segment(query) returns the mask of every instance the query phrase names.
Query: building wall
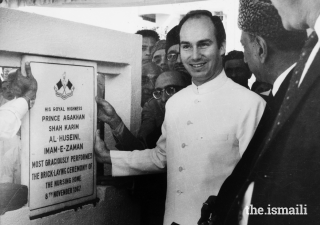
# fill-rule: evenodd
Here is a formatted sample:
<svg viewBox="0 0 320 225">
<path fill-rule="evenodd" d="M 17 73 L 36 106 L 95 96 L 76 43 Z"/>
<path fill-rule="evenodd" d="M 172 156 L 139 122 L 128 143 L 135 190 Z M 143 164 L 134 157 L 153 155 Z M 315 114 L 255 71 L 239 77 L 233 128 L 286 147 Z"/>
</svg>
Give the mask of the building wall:
<svg viewBox="0 0 320 225">
<path fill-rule="evenodd" d="M 141 81 L 141 47 L 142 39 L 140 35 L 131 34 L 82 24 L 24 12 L 2 8 L 0 8 L 0 66 L 13 67 L 20 67 L 21 59 L 23 54 L 35 55 L 92 61 L 98 63 L 97 71 L 104 74 L 109 78 L 114 80 L 114 83 L 126 81 L 122 87 L 124 93 L 120 95 L 109 95 L 107 100 L 112 101 L 121 98 L 122 104 L 116 108 L 123 117 L 125 123 L 133 130 L 137 130 L 140 124 L 140 112 L 141 114 L 140 99 L 141 93 L 140 88 L 131 88 L 134 87 L 140 87 Z M 118 88 L 115 84 L 115 86 L 109 86 L 108 92 L 117 92 Z M 126 114 L 121 114 L 122 112 L 126 112 Z"/>
<path fill-rule="evenodd" d="M 0 8 L 0 67 L 21 67 L 22 58 L 26 55 L 49 57 L 72 60 L 79 60 L 97 63 L 97 72 L 106 76 L 106 99 L 113 104 L 125 123 L 132 131 L 137 131 L 140 124 L 141 68 L 141 46 L 142 40 L 141 36 L 62 20 L 18 11 L 10 9 Z M 129 195 L 127 189 L 119 189 L 109 186 L 99 186 L 97 190 L 99 201 L 95 206 L 88 204 L 77 210 L 69 210 L 34 220 L 29 219 L 30 212 L 28 206 L 3 214 L 0 218 L 0 225 L 33 224 L 75 224 L 79 225 L 90 224 L 139 224 L 139 206 L 137 201 Z M 107 129 L 106 137 L 111 135 Z M 37 93 L 37 95 L 45 95 L 45 93 Z"/>
</svg>

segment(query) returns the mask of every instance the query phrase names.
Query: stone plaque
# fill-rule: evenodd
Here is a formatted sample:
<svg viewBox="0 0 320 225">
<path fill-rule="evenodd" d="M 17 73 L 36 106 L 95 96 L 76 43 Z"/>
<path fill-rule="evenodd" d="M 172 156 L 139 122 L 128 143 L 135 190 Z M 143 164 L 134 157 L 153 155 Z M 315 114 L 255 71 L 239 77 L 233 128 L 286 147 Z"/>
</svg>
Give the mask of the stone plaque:
<svg viewBox="0 0 320 225">
<path fill-rule="evenodd" d="M 96 197 L 95 174 L 95 165 L 93 148 L 94 140 L 94 135 L 96 128 L 96 104 L 94 100 L 96 83 L 96 67 L 95 63 L 68 60 L 34 57 L 25 57 L 24 61 L 30 61 L 31 69 L 34 76 L 38 83 L 38 89 L 36 101 L 33 107 L 29 112 L 28 121 L 24 123 L 28 128 L 29 132 L 24 129 L 23 146 L 28 145 L 28 166 L 29 206 L 32 216 L 38 215 L 93 199 Z"/>
</svg>

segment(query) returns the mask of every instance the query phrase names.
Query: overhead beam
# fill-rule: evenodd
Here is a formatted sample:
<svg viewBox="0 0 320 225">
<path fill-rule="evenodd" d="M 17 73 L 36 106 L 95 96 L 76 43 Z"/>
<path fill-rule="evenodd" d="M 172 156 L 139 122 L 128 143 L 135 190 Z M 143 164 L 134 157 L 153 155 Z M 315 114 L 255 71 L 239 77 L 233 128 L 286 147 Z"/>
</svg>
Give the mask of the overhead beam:
<svg viewBox="0 0 320 225">
<path fill-rule="evenodd" d="M 6 7 L 13 8 L 27 6 L 31 6 L 54 7 L 62 7 L 66 8 L 71 7 L 82 7 L 86 8 L 103 7 L 123 7 L 142 6 L 155 5 L 170 4 L 190 2 L 204 1 L 206 0 L 71 0 L 15 0 L 11 0 L 9 1 L 2 1 L 0 7 Z"/>
</svg>

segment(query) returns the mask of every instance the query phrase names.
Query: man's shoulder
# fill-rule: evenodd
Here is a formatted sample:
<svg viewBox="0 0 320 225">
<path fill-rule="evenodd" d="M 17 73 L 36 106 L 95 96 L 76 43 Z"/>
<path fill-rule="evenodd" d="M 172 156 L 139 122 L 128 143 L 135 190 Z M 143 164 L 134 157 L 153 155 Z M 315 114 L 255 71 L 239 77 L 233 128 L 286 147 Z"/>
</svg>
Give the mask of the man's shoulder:
<svg viewBox="0 0 320 225">
<path fill-rule="evenodd" d="M 188 86 L 182 89 L 178 92 L 176 93 L 171 97 L 168 100 L 166 104 L 166 105 L 171 104 L 177 105 L 178 104 L 183 104 L 183 100 L 187 97 L 189 96 L 192 91 L 192 89 L 191 85 Z"/>
<path fill-rule="evenodd" d="M 256 93 L 236 83 L 230 79 L 228 83 L 228 87 L 226 87 L 230 90 L 230 94 L 234 97 L 238 99 L 243 99 L 243 101 L 256 102 L 264 102 L 264 99 Z"/>
</svg>

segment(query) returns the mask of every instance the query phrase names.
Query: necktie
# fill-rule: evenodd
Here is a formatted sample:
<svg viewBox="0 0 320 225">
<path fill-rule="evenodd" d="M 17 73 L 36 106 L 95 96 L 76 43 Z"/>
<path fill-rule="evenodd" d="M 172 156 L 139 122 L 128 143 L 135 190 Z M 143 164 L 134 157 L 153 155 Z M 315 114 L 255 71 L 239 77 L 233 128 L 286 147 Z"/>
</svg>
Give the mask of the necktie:
<svg viewBox="0 0 320 225">
<path fill-rule="evenodd" d="M 309 57 L 312 50 L 316 44 L 318 40 L 318 36 L 314 31 L 309 37 L 305 43 L 296 66 L 293 72 L 292 78 L 289 85 L 288 89 L 280 109 L 281 113 L 278 114 L 278 119 L 277 117 L 276 125 L 279 125 L 282 120 L 282 116 L 286 114 L 290 108 L 290 101 L 294 100 L 293 99 L 292 97 L 297 91 L 299 82 L 304 69 L 306 63 Z"/>
<path fill-rule="evenodd" d="M 306 63 L 308 59 L 311 52 L 318 40 L 318 38 L 315 32 L 313 32 L 309 37 L 304 46 L 301 53 L 300 57 L 294 70 L 293 73 L 292 77 L 290 81 L 289 87 L 287 91 L 280 110 L 282 112 L 278 114 L 278 115 L 269 136 L 273 136 L 274 132 L 275 131 L 277 126 L 281 123 L 283 116 L 284 115 L 288 112 L 290 104 L 291 96 L 297 91 L 299 82 Z M 244 196 L 245 190 L 246 192 L 247 188 L 245 188 L 241 190 L 244 191 L 238 196 Z M 241 212 L 243 211 L 239 211 L 239 208 L 236 208 L 232 213 L 238 212 L 237 213 Z M 242 201 L 237 201 L 238 205 L 238 207 L 240 207 Z M 269 141 L 270 143 L 271 138 L 268 138 L 266 145 Z M 259 159 L 262 154 L 263 153 L 259 153 Z M 254 167 L 257 165 L 257 160 Z"/>
<path fill-rule="evenodd" d="M 290 104 L 293 99 L 292 96 L 297 92 L 299 82 L 306 63 L 313 48 L 319 39 L 314 31 L 309 37 L 304 46 L 300 55 L 300 57 L 294 70 L 291 78 L 290 83 L 281 105 L 277 116 L 275 120 L 271 130 L 265 143 L 264 146 L 268 146 L 278 127 L 282 124 L 286 117 L 286 116 L 290 110 Z M 262 154 L 263 156 L 264 151 L 260 152 L 258 158 L 260 158 Z M 258 164 L 258 159 L 255 163 L 254 167 Z M 266 149 L 268 148 L 263 148 Z"/>
<path fill-rule="evenodd" d="M 314 32 L 312 32 L 305 44 L 300 55 L 300 57 L 295 68 L 292 78 L 290 82 L 290 86 L 289 86 L 287 95 L 290 95 L 290 89 L 291 91 L 298 87 L 299 82 L 304 69 L 306 63 L 312 50 L 316 44 L 318 40 L 318 37 L 316 33 Z"/>
</svg>

